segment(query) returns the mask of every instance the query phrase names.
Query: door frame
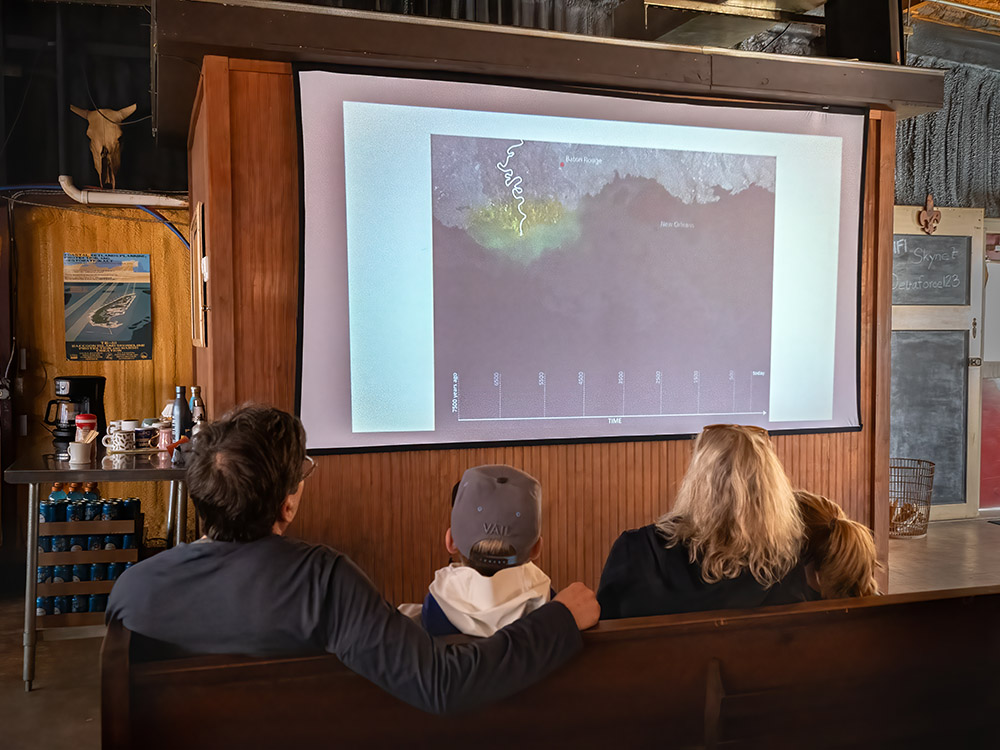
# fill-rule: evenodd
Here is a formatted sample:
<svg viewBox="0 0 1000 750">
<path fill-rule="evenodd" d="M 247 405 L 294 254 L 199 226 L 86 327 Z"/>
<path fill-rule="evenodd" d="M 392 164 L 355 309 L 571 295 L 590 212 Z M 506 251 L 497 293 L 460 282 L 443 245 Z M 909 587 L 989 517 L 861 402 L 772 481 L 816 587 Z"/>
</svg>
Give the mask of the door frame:
<svg viewBox="0 0 1000 750">
<path fill-rule="evenodd" d="M 987 296 L 988 277 L 992 266 L 993 273 L 1000 275 L 1000 262 L 985 258 L 984 294 L 983 305 L 984 336 L 983 343 L 983 366 L 982 378 L 992 378 L 1000 376 L 1000 346 L 995 345 L 993 353 L 996 357 L 990 360 L 987 355 L 991 353 L 986 351 L 986 325 L 989 300 Z M 986 236 L 992 234 L 1000 234 L 1000 219 L 992 218 L 985 218 L 984 223 L 984 254 L 985 256 Z M 1000 507 L 983 508 L 980 504 L 979 516 L 991 518 L 1000 516 Z M 1000 299 L 994 306 L 994 317 L 997 321 L 997 327 L 1000 328 Z M 982 495 L 983 489 L 981 485 L 980 490 L 980 503 L 983 501 Z M 982 432 L 982 408 L 980 414 L 980 423 Z M 1000 286 L 1000 280 L 995 280 L 996 285 Z"/>
<path fill-rule="evenodd" d="M 934 235 L 971 236 L 971 251 L 969 283 L 969 305 L 892 305 L 892 330 L 965 330 L 969 334 L 968 358 L 982 358 L 982 330 L 985 275 L 984 240 L 984 209 L 940 208 L 941 220 Z M 981 468 L 981 367 L 969 365 L 967 385 L 967 447 L 966 502 L 931 506 L 930 520 L 941 520 L 976 517 L 979 513 Z M 893 234 L 922 234 L 923 230 L 918 221 L 918 215 L 923 206 L 894 206 Z M 974 322 L 976 333 L 973 337 Z"/>
</svg>

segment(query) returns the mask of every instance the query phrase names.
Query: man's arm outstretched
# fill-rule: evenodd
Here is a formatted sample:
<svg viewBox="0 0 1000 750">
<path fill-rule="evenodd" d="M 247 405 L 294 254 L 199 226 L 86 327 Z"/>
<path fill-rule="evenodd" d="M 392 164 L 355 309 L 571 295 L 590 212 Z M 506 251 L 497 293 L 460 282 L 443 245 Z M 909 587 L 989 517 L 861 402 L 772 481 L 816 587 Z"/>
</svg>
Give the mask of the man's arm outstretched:
<svg viewBox="0 0 1000 750">
<path fill-rule="evenodd" d="M 420 626 L 387 603 L 357 566 L 348 558 L 339 555 L 334 564 L 327 601 L 329 626 L 326 649 L 337 655 L 346 666 L 407 703 L 428 712 L 443 714 L 467 710 L 508 696 L 541 679 L 572 658 L 583 646 L 579 631 L 595 625 L 600 613 L 594 593 L 579 582 L 564 589 L 553 601 L 497 632 L 494 636 L 467 643 L 447 645 L 433 640 Z"/>
</svg>

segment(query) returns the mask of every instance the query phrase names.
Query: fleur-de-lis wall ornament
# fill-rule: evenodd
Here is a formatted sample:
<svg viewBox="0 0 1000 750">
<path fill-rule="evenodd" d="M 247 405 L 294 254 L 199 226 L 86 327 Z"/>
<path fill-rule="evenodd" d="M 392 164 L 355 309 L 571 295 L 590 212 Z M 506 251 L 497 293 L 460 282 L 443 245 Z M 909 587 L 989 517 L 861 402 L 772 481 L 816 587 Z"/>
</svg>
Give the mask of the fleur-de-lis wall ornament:
<svg viewBox="0 0 1000 750">
<path fill-rule="evenodd" d="M 924 209 L 918 213 L 918 220 L 924 232 L 929 235 L 935 232 L 941 219 L 941 214 L 940 210 L 935 209 L 932 195 L 928 193 Z"/>
</svg>

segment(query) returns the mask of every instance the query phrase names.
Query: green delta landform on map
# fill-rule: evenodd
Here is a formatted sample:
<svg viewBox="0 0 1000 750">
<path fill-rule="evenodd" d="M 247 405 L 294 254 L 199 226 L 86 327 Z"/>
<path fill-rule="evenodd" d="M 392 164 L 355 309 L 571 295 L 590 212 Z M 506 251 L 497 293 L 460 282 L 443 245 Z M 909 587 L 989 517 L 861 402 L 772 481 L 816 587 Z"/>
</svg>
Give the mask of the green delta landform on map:
<svg viewBox="0 0 1000 750">
<path fill-rule="evenodd" d="M 460 228 L 484 248 L 527 264 L 539 258 L 547 251 L 570 245 L 580 238 L 581 226 L 578 209 L 587 196 L 596 196 L 613 181 L 631 178 L 654 181 L 684 204 L 717 202 L 722 194 L 737 194 L 755 185 L 774 193 L 776 160 L 771 157 L 720 153 L 433 135 L 432 140 L 432 165 L 434 216 L 444 226 Z"/>
</svg>

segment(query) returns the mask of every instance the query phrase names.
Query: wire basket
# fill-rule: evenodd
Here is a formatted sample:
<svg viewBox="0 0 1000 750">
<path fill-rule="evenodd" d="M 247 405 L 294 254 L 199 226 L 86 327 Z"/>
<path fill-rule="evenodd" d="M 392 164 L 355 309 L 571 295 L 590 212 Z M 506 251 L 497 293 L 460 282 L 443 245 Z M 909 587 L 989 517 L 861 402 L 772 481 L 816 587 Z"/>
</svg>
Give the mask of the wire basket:
<svg viewBox="0 0 1000 750">
<path fill-rule="evenodd" d="M 931 501 L 935 463 L 926 460 L 903 458 L 890 458 L 890 476 L 889 485 L 890 517 L 889 538 L 917 538 L 925 536 L 930 515 Z"/>
</svg>

